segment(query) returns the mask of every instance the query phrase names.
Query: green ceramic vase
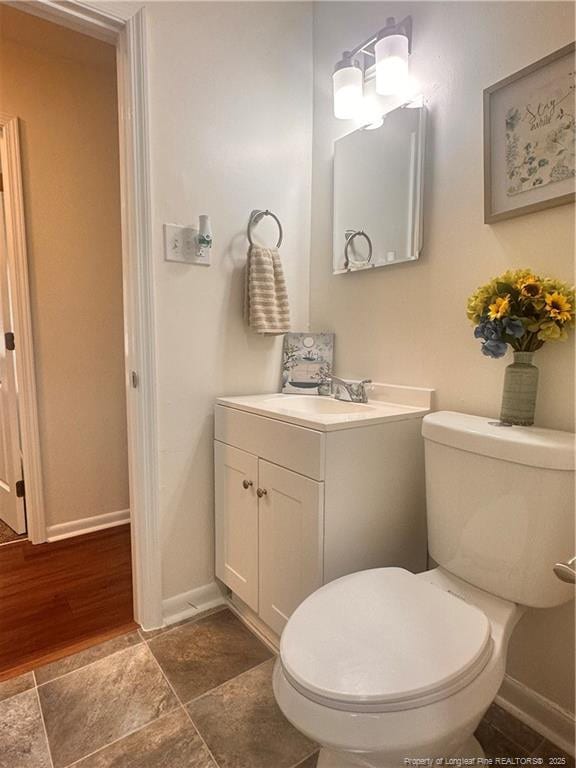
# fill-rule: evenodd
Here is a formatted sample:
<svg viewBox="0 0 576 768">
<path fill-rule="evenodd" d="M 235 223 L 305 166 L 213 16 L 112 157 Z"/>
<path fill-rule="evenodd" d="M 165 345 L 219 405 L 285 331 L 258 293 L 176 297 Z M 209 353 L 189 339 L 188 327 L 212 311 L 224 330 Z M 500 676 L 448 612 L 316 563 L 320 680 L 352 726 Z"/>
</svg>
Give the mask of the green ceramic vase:
<svg viewBox="0 0 576 768">
<path fill-rule="evenodd" d="M 507 366 L 505 374 L 500 421 L 505 424 L 528 426 L 533 425 L 537 393 L 539 370 L 532 362 L 534 352 L 514 351 L 514 363 Z"/>
</svg>

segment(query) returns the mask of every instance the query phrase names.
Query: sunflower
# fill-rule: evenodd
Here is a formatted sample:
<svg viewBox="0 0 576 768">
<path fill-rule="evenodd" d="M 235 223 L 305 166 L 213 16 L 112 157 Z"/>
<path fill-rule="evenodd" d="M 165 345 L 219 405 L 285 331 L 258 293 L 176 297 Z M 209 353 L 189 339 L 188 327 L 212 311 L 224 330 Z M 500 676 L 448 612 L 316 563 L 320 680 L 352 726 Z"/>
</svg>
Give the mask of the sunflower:
<svg viewBox="0 0 576 768">
<path fill-rule="evenodd" d="M 545 297 L 546 310 L 549 316 L 555 320 L 562 322 L 569 321 L 572 316 L 572 307 L 566 296 L 556 291 L 555 292 L 546 294 Z"/>
<path fill-rule="evenodd" d="M 489 310 L 488 315 L 491 320 L 500 319 L 508 314 L 510 307 L 510 296 L 508 295 L 504 297 L 496 297 L 493 303 L 489 305 Z"/>
<path fill-rule="evenodd" d="M 530 275 L 519 282 L 520 294 L 525 298 L 530 299 L 534 299 L 540 296 L 542 289 L 540 284 L 538 278 L 533 275 Z"/>
</svg>

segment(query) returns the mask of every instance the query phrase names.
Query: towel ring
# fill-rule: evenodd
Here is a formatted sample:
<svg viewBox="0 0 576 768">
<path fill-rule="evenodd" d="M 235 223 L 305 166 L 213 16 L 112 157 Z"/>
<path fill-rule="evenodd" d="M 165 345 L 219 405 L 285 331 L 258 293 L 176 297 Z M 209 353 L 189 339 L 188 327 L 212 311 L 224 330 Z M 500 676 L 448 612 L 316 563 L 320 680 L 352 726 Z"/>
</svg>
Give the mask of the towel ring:
<svg viewBox="0 0 576 768">
<path fill-rule="evenodd" d="M 368 244 L 368 256 L 365 262 L 361 263 L 367 265 L 371 263 L 373 252 L 373 247 L 372 242 L 367 233 L 362 230 L 352 231 L 346 231 L 346 241 L 344 250 L 345 262 L 344 266 L 347 270 L 350 266 L 350 262 L 348 252 L 349 247 L 356 237 L 364 237 Z"/>
<path fill-rule="evenodd" d="M 253 210 L 250 216 L 247 231 L 248 240 L 251 246 L 254 246 L 255 244 L 252 238 L 252 228 L 262 220 L 266 216 L 272 217 L 278 226 L 279 234 L 278 241 L 275 248 L 279 248 L 282 243 L 283 237 L 283 231 L 281 223 L 278 217 L 274 213 L 267 209 L 268 210 Z"/>
</svg>

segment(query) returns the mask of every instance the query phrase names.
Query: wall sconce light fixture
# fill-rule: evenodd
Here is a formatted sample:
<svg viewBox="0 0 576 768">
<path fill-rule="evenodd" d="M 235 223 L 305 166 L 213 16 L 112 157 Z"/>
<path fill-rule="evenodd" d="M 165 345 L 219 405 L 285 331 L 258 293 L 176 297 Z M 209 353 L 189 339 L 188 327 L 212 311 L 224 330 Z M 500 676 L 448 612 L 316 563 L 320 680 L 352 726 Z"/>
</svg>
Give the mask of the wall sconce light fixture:
<svg viewBox="0 0 576 768">
<path fill-rule="evenodd" d="M 405 88 L 408 81 L 408 59 L 411 52 L 412 36 L 412 18 L 408 16 L 398 23 L 390 16 L 386 21 L 386 25 L 377 33 L 350 51 L 345 51 L 336 66 L 333 75 L 334 117 L 341 119 L 352 119 L 358 115 L 363 102 L 364 82 L 374 77 L 376 78 L 376 93 L 382 95 L 393 95 L 399 93 Z"/>
<path fill-rule="evenodd" d="M 358 60 L 354 59 L 350 51 L 345 51 L 341 59 L 336 65 L 333 76 L 334 117 L 341 119 L 353 119 L 361 105 L 363 97 L 363 89 L 364 73 Z"/>
<path fill-rule="evenodd" d="M 397 93 L 404 87 L 408 78 L 408 60 L 411 49 L 412 27 L 412 18 L 408 16 L 396 25 L 394 17 L 388 18 L 386 26 L 378 33 L 377 40 L 374 47 L 375 53 L 376 77 L 376 92 L 382 95 L 389 95 Z"/>
</svg>

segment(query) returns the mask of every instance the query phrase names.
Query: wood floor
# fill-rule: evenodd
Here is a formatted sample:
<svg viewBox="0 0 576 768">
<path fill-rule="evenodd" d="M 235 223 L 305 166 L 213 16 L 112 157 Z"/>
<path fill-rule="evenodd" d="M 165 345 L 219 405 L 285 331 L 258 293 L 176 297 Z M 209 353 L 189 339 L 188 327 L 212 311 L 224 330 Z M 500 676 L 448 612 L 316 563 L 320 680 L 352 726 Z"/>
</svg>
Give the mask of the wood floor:
<svg viewBox="0 0 576 768">
<path fill-rule="evenodd" d="M 52 543 L 33 545 L 27 541 L 0 546 L 0 679 L 17 670 L 22 671 L 42 659 L 51 660 L 133 627 L 132 582 L 129 524 Z"/>
</svg>

